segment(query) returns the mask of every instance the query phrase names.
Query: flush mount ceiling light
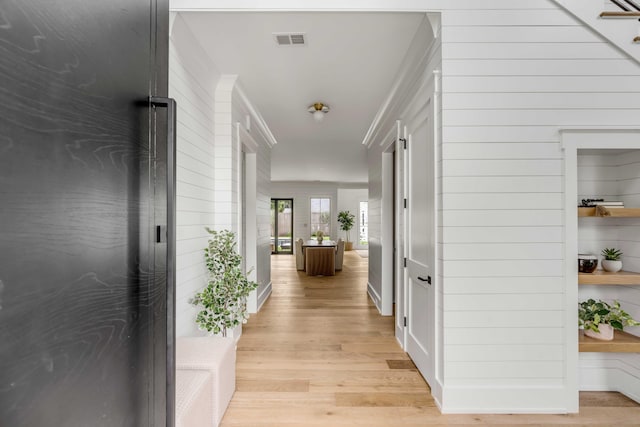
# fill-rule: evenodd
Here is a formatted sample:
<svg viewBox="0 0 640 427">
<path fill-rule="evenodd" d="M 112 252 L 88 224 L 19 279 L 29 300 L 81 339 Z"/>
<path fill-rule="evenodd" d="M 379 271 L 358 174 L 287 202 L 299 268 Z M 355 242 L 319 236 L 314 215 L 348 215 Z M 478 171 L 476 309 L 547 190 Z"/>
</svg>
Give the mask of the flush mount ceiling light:
<svg viewBox="0 0 640 427">
<path fill-rule="evenodd" d="M 324 115 L 330 111 L 330 109 L 328 105 L 318 102 L 310 106 L 309 106 L 307 111 L 313 114 L 314 119 L 316 122 L 320 122 L 324 119 Z"/>
</svg>

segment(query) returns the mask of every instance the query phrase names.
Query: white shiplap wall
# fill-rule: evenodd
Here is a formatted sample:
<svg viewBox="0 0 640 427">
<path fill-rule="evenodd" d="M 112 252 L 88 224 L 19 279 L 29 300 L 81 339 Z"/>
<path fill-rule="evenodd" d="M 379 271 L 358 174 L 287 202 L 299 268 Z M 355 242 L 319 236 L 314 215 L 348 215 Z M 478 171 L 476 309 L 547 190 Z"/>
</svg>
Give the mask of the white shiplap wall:
<svg viewBox="0 0 640 427">
<path fill-rule="evenodd" d="M 628 89 L 640 80 L 640 67 L 549 1 L 526 2 L 532 10 L 522 9 L 524 2 L 514 1 L 496 11 L 476 10 L 442 13 L 443 93 L 443 241 L 445 377 L 445 412 L 494 411 L 546 412 L 571 407 L 572 390 L 563 390 L 567 362 L 563 353 L 564 328 L 576 327 L 564 324 L 563 215 L 562 160 L 558 129 L 573 126 L 636 126 L 640 105 Z M 484 394 L 480 400 L 471 397 L 473 388 Z"/>
<path fill-rule="evenodd" d="M 170 41 L 169 64 L 169 96 L 177 100 L 177 203 L 176 330 L 178 336 L 187 336 L 199 334 L 195 321 L 196 311 L 189 301 L 206 283 L 203 249 L 206 247 L 208 235 L 204 228 L 213 226 L 215 217 L 214 134 L 212 118 L 214 110 L 214 91 L 219 75 L 214 64 L 207 60 L 205 52 L 178 15 L 174 23 Z"/>
<path fill-rule="evenodd" d="M 615 150 L 603 150 L 593 151 L 583 150 L 578 152 L 578 182 L 579 200 L 586 198 L 604 198 L 608 200 L 621 200 L 629 207 L 640 206 L 640 150 L 632 152 L 622 152 Z M 609 390 L 622 392 L 636 400 L 640 400 L 640 354 L 580 353 L 580 386 L 582 390 Z M 578 232 L 580 253 L 592 253 L 598 255 L 604 247 L 616 247 L 623 251 L 623 266 L 626 271 L 640 271 L 640 220 L 632 218 L 589 218 L 580 218 Z M 580 286 L 579 293 L 581 301 L 591 298 L 599 298 L 607 301 L 618 300 L 624 310 L 629 312 L 635 319 L 640 319 L 640 286 L 631 287 L 625 286 Z M 640 335 L 640 327 L 624 328 L 629 333 Z"/>
<path fill-rule="evenodd" d="M 237 175 L 238 147 L 238 142 L 234 137 L 233 94 L 237 79 L 237 75 L 221 75 L 215 90 L 215 112 L 214 116 L 215 142 L 215 166 L 214 170 L 215 182 L 215 197 L 217 204 L 215 215 L 215 228 L 219 230 L 226 229 L 238 233 L 237 203 L 237 192 L 238 179 Z"/>
</svg>

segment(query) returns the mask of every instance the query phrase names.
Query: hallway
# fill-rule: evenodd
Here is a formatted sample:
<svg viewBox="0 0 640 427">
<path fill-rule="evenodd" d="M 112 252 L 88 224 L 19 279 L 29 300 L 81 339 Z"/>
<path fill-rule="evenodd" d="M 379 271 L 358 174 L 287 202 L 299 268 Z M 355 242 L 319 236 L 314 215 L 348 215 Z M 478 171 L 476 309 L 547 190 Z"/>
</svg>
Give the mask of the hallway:
<svg viewBox="0 0 640 427">
<path fill-rule="evenodd" d="M 441 415 L 428 391 L 428 387 L 393 337 L 393 318 L 380 316 L 366 294 L 368 263 L 354 251 L 345 253 L 344 269 L 334 277 L 309 277 L 295 269 L 295 258 L 291 256 L 272 256 L 273 293 L 260 312 L 252 316 L 244 328 L 237 351 L 237 390 L 220 426 L 303 427 L 321 426 L 332 427 L 361 426 L 382 427 L 424 427 L 442 425 L 567 425 L 593 424 L 604 425 L 638 425 L 640 406 L 617 393 L 582 393 L 580 415 Z"/>
<path fill-rule="evenodd" d="M 294 256 L 272 256 L 273 293 L 257 315 L 253 315 L 244 327 L 237 354 L 237 390 L 221 426 L 351 426 L 355 425 L 384 426 L 398 424 L 424 427 L 426 415 L 438 413 L 428 392 L 428 387 L 393 337 L 393 318 L 380 316 L 366 294 L 368 266 L 367 259 L 353 251 L 345 252 L 344 269 L 333 277 L 309 277 L 302 271 L 296 271 Z"/>
</svg>

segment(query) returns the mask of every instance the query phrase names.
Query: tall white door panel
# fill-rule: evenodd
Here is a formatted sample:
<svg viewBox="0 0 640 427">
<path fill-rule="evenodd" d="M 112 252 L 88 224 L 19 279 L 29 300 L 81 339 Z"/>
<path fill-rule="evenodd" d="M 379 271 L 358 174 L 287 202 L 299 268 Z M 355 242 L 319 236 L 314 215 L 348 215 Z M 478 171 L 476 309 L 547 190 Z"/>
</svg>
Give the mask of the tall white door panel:
<svg viewBox="0 0 640 427">
<path fill-rule="evenodd" d="M 435 157 L 433 79 L 423 86 L 412 104 L 416 106 L 408 115 L 406 122 L 407 147 L 406 154 L 406 217 L 405 256 L 407 260 L 407 267 L 405 272 L 406 292 L 406 349 L 425 379 L 432 385 L 435 378 L 435 360 L 436 298 L 434 282 L 435 275 L 436 224 L 435 181 L 436 161 Z"/>
</svg>

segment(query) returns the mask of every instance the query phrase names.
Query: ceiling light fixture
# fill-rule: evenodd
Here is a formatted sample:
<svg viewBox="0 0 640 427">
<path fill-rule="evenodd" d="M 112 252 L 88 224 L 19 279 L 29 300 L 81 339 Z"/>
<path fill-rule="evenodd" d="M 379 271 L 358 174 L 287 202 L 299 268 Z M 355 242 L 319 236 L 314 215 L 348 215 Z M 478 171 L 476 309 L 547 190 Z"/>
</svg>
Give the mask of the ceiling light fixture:
<svg viewBox="0 0 640 427">
<path fill-rule="evenodd" d="M 328 105 L 318 102 L 310 106 L 309 106 L 307 111 L 313 114 L 314 119 L 316 122 L 320 122 L 324 119 L 324 115 L 330 111 L 330 109 Z"/>
</svg>

